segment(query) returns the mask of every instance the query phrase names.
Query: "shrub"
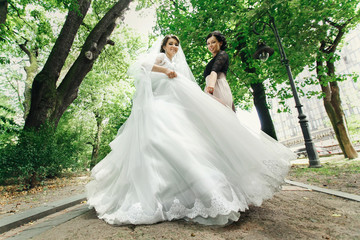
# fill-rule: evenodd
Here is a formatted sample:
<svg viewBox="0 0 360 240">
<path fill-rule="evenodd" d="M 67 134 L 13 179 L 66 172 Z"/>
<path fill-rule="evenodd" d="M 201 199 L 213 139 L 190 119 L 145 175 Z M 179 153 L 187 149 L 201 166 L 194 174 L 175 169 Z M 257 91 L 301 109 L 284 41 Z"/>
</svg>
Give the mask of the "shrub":
<svg viewBox="0 0 360 240">
<path fill-rule="evenodd" d="M 37 130 L 22 130 L 16 143 L 11 143 L 7 144 L 0 149 L 0 162 L 1 166 L 0 173 L 0 182 L 3 184 L 10 180 L 14 180 L 25 188 L 30 188 L 35 186 L 47 177 L 55 177 L 60 175 L 64 169 L 73 169 L 77 167 L 76 160 L 77 151 L 72 147 L 71 140 L 65 133 L 56 134 L 51 126 L 47 126 Z"/>
<path fill-rule="evenodd" d="M 1 105 L 0 106 L 0 147 L 10 143 L 12 141 L 13 141 L 16 136 L 19 132 L 21 128 L 14 120 L 15 111 L 5 106 Z"/>
</svg>

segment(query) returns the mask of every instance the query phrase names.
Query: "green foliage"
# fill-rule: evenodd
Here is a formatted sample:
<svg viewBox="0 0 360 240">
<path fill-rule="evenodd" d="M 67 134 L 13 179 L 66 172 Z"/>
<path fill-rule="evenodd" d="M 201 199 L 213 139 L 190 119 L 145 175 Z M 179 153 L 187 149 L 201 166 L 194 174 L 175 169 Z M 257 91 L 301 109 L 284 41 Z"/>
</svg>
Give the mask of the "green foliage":
<svg viewBox="0 0 360 240">
<path fill-rule="evenodd" d="M 95 14 L 94 14 L 98 20 L 102 18 L 105 14 L 118 0 L 95 0 L 93 1 L 92 2 L 92 8 Z"/>
<path fill-rule="evenodd" d="M 21 128 L 15 121 L 14 117 L 15 117 L 16 112 L 10 108 L 6 106 L 2 105 L 0 105 L 0 147 L 5 145 L 11 143 L 19 132 Z"/>
<path fill-rule="evenodd" d="M 15 125 L 14 119 L 21 120 L 23 116 L 22 104 L 24 100 L 23 92 L 26 73 L 22 71 L 28 60 L 28 56 L 19 48 L 19 44 L 26 43 L 27 50 L 35 52 L 40 69 L 45 62 L 60 30 L 66 15 L 64 10 L 76 8 L 72 6 L 73 0 L 65 1 L 51 0 L 53 1 L 40 1 L 35 5 L 32 1 L 26 2 L 14 1 L 6 25 L 6 41 L 0 42 L 0 55 L 1 59 L 0 74 L 0 87 L 1 91 L 0 98 L 4 98 L 8 104 L 0 110 L 1 126 L 5 133 L 1 135 L 1 162 L 7 167 L 1 172 L 0 180 L 4 182 L 15 178 L 22 182 L 27 187 L 46 177 L 56 175 L 68 169 L 87 168 L 97 132 L 96 118 L 100 116 L 103 130 L 101 137 L 99 159 L 109 152 L 108 143 L 113 139 L 121 125 L 125 122 L 130 113 L 131 107 L 131 100 L 134 90 L 133 81 L 126 76 L 127 69 L 144 45 L 140 37 L 122 27 L 115 31 L 112 36 L 115 46 L 108 45 L 95 63 L 93 69 L 88 75 L 80 87 L 78 97 L 65 113 L 59 123 L 55 133 L 45 127 L 37 133 L 30 131 L 23 132 L 19 130 L 22 126 Z M 100 19 L 117 0 L 109 0 L 107 1 L 93 1 L 93 11 L 87 15 L 78 33 L 65 66 L 61 75 L 69 69 L 79 53 L 83 43 L 90 31 Z M 16 177 L 16 171 L 20 171 L 20 178 Z M 8 109 L 15 109 L 16 113 L 12 111 Z"/>
<path fill-rule="evenodd" d="M 112 37 L 116 45 L 106 48 L 99 57 L 93 67 L 92 71 L 88 73 L 79 90 L 79 96 L 62 116 L 58 126 L 57 131 L 61 131 L 65 130 L 73 133 L 79 146 L 83 146 L 79 160 L 84 168 L 89 167 L 92 151 L 95 146 L 97 132 L 101 130 L 97 126 L 97 120 L 101 121 L 101 125 L 102 131 L 100 139 L 99 154 L 96 161 L 102 159 L 110 150 L 109 143 L 113 140 L 122 124 L 127 120 L 131 110 L 131 102 L 132 96 L 135 90 L 132 79 L 129 79 L 127 72 L 129 66 L 138 54 L 144 43 L 138 35 L 124 27 L 120 26 L 114 33 Z"/>
<path fill-rule="evenodd" d="M 29 188 L 35 186 L 47 177 L 52 177 L 59 176 L 64 170 L 74 170 L 78 168 L 77 158 L 77 150 L 73 143 L 72 135 L 66 132 L 62 132 L 54 134 L 52 126 L 45 126 L 36 131 L 32 130 L 24 130 L 18 135 L 18 139 L 16 143 L 11 143 L 1 146 L 0 151 L 0 165 L 2 166 L 0 169 L 0 183 L 3 184 L 10 183 L 14 181 L 20 184 L 25 188 Z"/>
<path fill-rule="evenodd" d="M 39 69 L 43 66 L 64 22 L 67 10 L 77 8 L 74 0 L 60 1 L 56 0 L 28 1 L 12 1 L 6 23 L 1 29 L 0 56 L 0 99 L 6 99 L 6 105 L 0 109 L 0 122 L 2 130 L 0 152 L 0 163 L 3 167 L 0 171 L 0 182 L 18 181 L 22 183 L 24 187 L 32 187 L 44 178 L 58 175 L 65 171 L 87 168 L 95 142 L 96 132 L 101 132 L 101 143 L 95 147 L 100 149 L 98 159 L 106 155 L 109 151 L 108 143 L 116 136 L 118 130 L 128 117 L 131 110 L 131 99 L 134 92 L 133 80 L 129 79 L 126 73 L 129 66 L 145 44 L 138 35 L 122 27 L 115 31 L 112 36 L 115 46 L 107 45 L 80 87 L 77 99 L 71 105 L 60 120 L 55 133 L 50 126 L 44 127 L 37 131 L 20 131 L 23 124 L 24 81 L 28 73 L 23 70 L 30 58 L 18 46 L 25 43 L 27 49 L 35 54 Z M 116 1 L 112 0 L 100 1 L 92 1 L 92 10 L 87 15 L 79 31 L 60 76 L 67 72 L 77 57 L 88 34 L 100 19 Z M 97 127 L 97 121 L 100 117 L 102 132 Z"/>
<path fill-rule="evenodd" d="M 6 23 L 1 27 L 0 32 L 1 39 L 3 40 L 2 44 L 11 44 L 15 42 L 19 43 L 25 39 L 32 41 L 32 35 L 38 31 L 42 34 L 44 38 L 50 37 L 51 33 L 48 26 L 52 21 L 51 16 L 47 13 L 51 12 L 52 14 L 60 12 L 65 12 L 63 11 L 71 7 L 72 3 L 76 3 L 76 0 L 61 1 L 53 0 L 43 0 L 39 1 L 33 0 L 28 1 L 20 0 L 10 1 L 10 3 L 8 6 L 8 11 Z M 36 40 L 42 41 L 41 37 Z"/>
<path fill-rule="evenodd" d="M 205 83 L 203 73 L 205 67 L 212 57 L 206 46 L 206 36 L 211 32 L 215 30 L 220 30 L 227 38 L 229 46 L 227 52 L 230 57 L 230 67 L 227 78 L 233 93 L 237 105 L 241 105 L 247 108 L 251 94 L 249 91 L 251 80 L 254 76 L 245 77 L 244 71 L 242 69 L 246 67 L 239 59 L 239 51 L 245 51 L 247 55 L 249 50 L 239 49 L 238 46 L 242 44 L 243 39 L 240 35 L 246 35 L 251 29 L 247 26 L 248 20 L 248 11 L 243 1 L 226 0 L 221 2 L 207 1 L 183 1 L 164 1 L 162 5 L 157 9 L 157 25 L 156 30 L 163 34 L 174 34 L 178 35 L 189 65 L 198 83 L 203 87 Z"/>
<path fill-rule="evenodd" d="M 13 117 L 16 112 L 13 110 L 5 106 L 1 105 L 0 106 L 0 134 L 2 134 L 12 132 L 16 132 L 18 131 L 20 126 L 14 121 L 14 117 Z"/>
<path fill-rule="evenodd" d="M 227 38 L 229 46 L 227 50 L 231 60 L 230 69 L 227 76 L 236 104 L 246 108 L 251 100 L 252 96 L 249 92 L 250 84 L 263 82 L 268 79 L 267 92 L 269 97 L 292 98 L 290 86 L 286 84 L 282 89 L 277 88 L 278 85 L 288 81 L 286 70 L 280 63 L 280 59 L 274 34 L 267 26 L 261 38 L 275 49 L 275 53 L 266 63 L 260 63 L 254 60 L 252 56 L 256 49 L 257 36 L 252 32 L 252 24 L 259 19 L 265 22 L 269 20 L 267 13 L 271 13 L 275 18 L 276 23 L 290 62 L 294 75 L 300 73 L 306 65 L 315 61 L 312 55 L 304 56 L 303 48 L 310 45 L 314 45 L 314 41 L 306 40 L 296 37 L 300 27 L 307 21 L 299 12 L 299 3 L 295 1 L 288 2 L 280 1 L 265 1 L 255 2 L 226 0 L 219 2 L 197 1 L 167 1 L 157 10 L 157 28 L 162 34 L 173 33 L 178 34 L 182 42 L 182 46 L 198 82 L 202 85 L 204 79 L 202 75 L 205 65 L 211 58 L 206 48 L 205 39 L 206 35 L 215 30 L 220 30 Z"/>
<path fill-rule="evenodd" d="M 0 41 L 0 87 L 3 91 L 2 94 L 10 98 L 12 108 L 16 110 L 20 116 L 20 114 L 24 116 L 24 113 L 19 113 L 19 110 L 24 111 L 23 102 L 31 99 L 24 99 L 25 80 L 28 75 L 35 74 L 45 62 L 61 26 L 61 16 L 65 17 L 63 3 L 59 4 L 55 1 L 13 1 L 9 8 L 9 13 L 5 28 L 7 32 L 0 32 L 0 34 L 5 34 L 6 38 L 4 41 Z M 29 68 L 29 55 L 19 47 L 21 45 L 25 47 L 33 57 L 32 59 L 36 67 Z M 30 77 L 27 83 L 31 88 Z M 23 69 L 27 67 L 28 74 Z"/>
<path fill-rule="evenodd" d="M 243 106 L 252 99 L 248 89 L 251 83 L 258 83 L 268 80 L 267 89 L 267 97 L 277 97 L 281 99 L 291 98 L 292 94 L 289 85 L 280 85 L 284 88 L 277 87 L 282 83 L 287 82 L 288 78 L 285 67 L 280 63 L 280 57 L 274 34 L 266 24 L 261 36 L 255 35 L 252 30 L 253 23 L 257 20 L 269 23 L 269 13 L 274 17 L 280 37 L 292 70 L 294 78 L 303 71 L 305 66 L 312 65 L 318 57 L 332 61 L 339 61 L 339 55 L 334 53 L 326 55 L 319 53 L 319 46 L 321 41 L 328 43 L 332 42 L 337 33 L 337 29 L 330 21 L 340 25 L 351 19 L 353 19 L 345 30 L 345 34 L 359 23 L 359 2 L 352 0 L 335 0 L 322 2 L 310 0 L 300 0 L 284 1 L 280 0 L 240 1 L 228 0 L 220 1 L 209 1 L 195 0 L 189 1 L 178 0 L 174 1 L 165 1 L 157 10 L 157 30 L 164 34 L 171 33 L 179 35 L 185 54 L 198 82 L 203 85 L 202 73 L 205 65 L 211 57 L 205 48 L 205 36 L 212 31 L 219 30 L 227 37 L 229 47 L 227 51 L 231 59 L 230 70 L 227 77 L 237 104 Z M 251 55 L 255 52 L 257 39 L 260 38 L 276 51 L 266 63 L 259 63 L 253 59 Z M 323 81 L 334 81 L 343 80 L 342 75 L 331 79 L 327 78 Z M 256 26 L 257 31 L 261 32 L 263 25 L 259 22 Z M 251 68 L 255 69 L 254 74 L 247 71 Z M 311 84 L 318 84 L 318 81 L 311 81 Z M 323 71 L 324 75 L 328 69 L 324 67 Z M 316 95 L 312 92 L 309 96 Z"/>
</svg>

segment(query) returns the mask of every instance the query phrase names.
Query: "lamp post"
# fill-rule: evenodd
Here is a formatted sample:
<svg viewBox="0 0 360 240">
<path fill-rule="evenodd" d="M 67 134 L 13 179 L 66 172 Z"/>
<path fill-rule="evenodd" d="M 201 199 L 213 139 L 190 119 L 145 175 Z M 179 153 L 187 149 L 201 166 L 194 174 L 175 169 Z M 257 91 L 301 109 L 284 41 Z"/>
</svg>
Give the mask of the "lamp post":
<svg viewBox="0 0 360 240">
<path fill-rule="evenodd" d="M 253 32 L 258 35 L 261 34 L 255 30 L 257 23 L 262 23 L 263 27 L 261 33 L 263 33 L 266 25 L 270 27 L 273 32 L 275 36 L 280 53 L 281 57 L 281 62 L 285 65 L 289 79 L 290 84 L 296 105 L 295 106 L 298 111 L 298 116 L 304 139 L 307 153 L 309 160 L 309 167 L 321 167 L 317 151 L 315 149 L 314 143 L 313 143 L 308 126 L 308 121 L 305 114 L 303 113 L 302 108 L 303 105 L 300 102 L 292 74 L 289 64 L 289 60 L 287 58 L 280 38 L 275 24 L 274 17 L 270 16 L 269 23 L 257 20 L 253 24 Z M 274 50 L 263 43 L 259 42 L 258 45 L 258 49 L 253 56 L 256 59 L 260 59 L 264 61 L 273 54 Z"/>
</svg>

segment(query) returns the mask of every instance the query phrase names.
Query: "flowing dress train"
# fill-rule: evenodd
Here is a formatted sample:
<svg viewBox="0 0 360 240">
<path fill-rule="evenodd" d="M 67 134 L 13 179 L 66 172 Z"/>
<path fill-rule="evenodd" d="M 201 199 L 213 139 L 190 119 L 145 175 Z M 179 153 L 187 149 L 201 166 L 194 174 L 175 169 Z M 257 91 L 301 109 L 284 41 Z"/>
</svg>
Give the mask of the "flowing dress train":
<svg viewBox="0 0 360 240">
<path fill-rule="evenodd" d="M 87 192 L 88 204 L 96 209 L 98 217 L 111 224 L 151 224 L 156 222 L 183 219 L 209 225 L 224 225 L 239 219 L 240 212 L 248 209 L 249 205 L 260 206 L 264 200 L 271 198 L 280 187 L 289 169 L 289 162 L 294 156 L 290 150 L 263 133 L 254 132 L 242 124 L 231 109 L 226 107 L 202 91 L 198 85 L 178 70 L 178 77 L 170 79 L 164 74 L 151 72 L 143 68 L 134 75 L 137 89 L 131 114 L 120 130 L 118 135 L 110 144 L 112 151 L 92 169 L 93 180 L 86 186 Z M 177 71 L 179 66 L 165 57 L 162 65 Z"/>
</svg>

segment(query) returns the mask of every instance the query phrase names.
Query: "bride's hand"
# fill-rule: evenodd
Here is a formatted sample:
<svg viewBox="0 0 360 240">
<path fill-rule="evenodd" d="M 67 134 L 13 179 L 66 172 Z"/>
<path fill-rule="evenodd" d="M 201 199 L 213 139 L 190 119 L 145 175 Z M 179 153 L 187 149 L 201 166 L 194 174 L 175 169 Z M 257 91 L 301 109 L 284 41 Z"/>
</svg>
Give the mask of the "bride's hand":
<svg viewBox="0 0 360 240">
<path fill-rule="evenodd" d="M 167 70 L 165 73 L 169 78 L 173 78 L 177 77 L 177 75 L 175 71 L 168 69 Z"/>
</svg>

